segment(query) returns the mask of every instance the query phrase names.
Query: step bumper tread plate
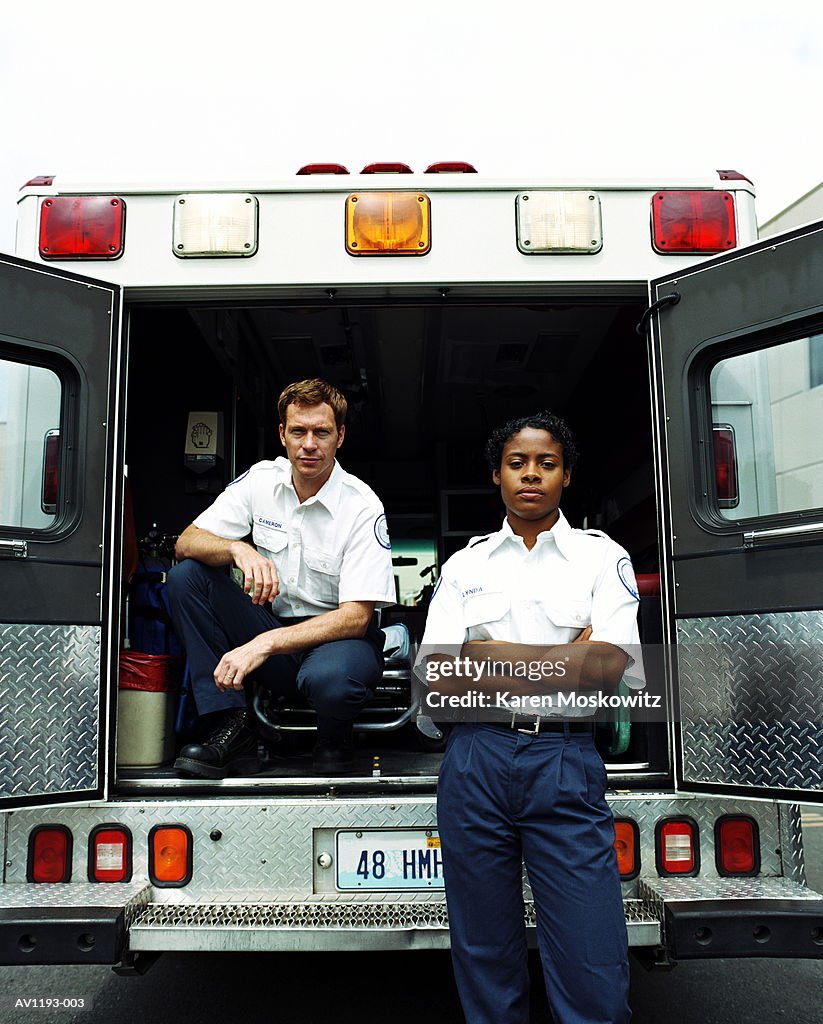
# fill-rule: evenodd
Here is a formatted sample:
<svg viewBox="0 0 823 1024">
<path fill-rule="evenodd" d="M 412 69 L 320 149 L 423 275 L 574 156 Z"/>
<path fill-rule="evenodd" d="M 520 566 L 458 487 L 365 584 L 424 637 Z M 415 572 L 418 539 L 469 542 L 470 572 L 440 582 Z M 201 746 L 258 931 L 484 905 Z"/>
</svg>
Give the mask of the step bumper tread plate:
<svg viewBox="0 0 823 1024">
<path fill-rule="evenodd" d="M 91 883 L 7 884 L 0 887 L 0 964 L 10 965 L 87 964 L 115 964 L 121 961 L 130 926 L 147 907 L 152 888 L 145 880 L 131 883 L 95 884 Z"/>
<path fill-rule="evenodd" d="M 722 957 L 768 957 L 823 958 L 823 896 L 801 884 L 785 877 L 767 878 L 639 878 L 638 892 L 649 912 L 662 920 L 664 943 L 674 959 L 706 959 Z"/>
<path fill-rule="evenodd" d="M 134 952 L 165 951 L 249 951 L 361 949 L 366 950 L 448 948 L 448 919 L 445 901 L 415 902 L 324 902 L 308 900 L 292 902 L 151 903 L 130 929 L 129 947 Z M 658 945 L 660 941 L 660 920 L 648 912 L 640 900 L 625 900 L 624 904 L 630 945 Z M 535 911 L 530 901 L 525 908 L 525 918 L 531 945 L 534 941 Z"/>
</svg>

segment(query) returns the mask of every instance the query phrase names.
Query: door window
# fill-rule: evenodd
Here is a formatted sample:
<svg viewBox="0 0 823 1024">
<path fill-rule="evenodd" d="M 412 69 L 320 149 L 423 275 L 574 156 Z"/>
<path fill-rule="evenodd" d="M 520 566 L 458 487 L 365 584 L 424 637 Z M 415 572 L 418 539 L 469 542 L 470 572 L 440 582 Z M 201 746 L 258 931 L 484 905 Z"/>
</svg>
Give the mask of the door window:
<svg viewBox="0 0 823 1024">
<path fill-rule="evenodd" d="M 792 340 L 725 359 L 715 364 L 710 377 L 711 408 L 714 430 L 715 506 L 719 515 L 730 521 L 823 507 L 823 376 L 821 372 L 821 335 Z"/>
<path fill-rule="evenodd" d="M 58 375 L 50 368 L 0 358 L 0 527 L 44 529 L 52 525 L 57 518 L 60 452 L 60 421 L 62 389 Z"/>
</svg>

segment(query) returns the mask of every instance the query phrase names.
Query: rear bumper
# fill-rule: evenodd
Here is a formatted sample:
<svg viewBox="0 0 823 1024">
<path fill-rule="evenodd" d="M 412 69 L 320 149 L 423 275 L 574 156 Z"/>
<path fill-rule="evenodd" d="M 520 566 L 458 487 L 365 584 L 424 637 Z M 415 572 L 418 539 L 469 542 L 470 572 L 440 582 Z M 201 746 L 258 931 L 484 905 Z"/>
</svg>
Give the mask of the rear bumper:
<svg viewBox="0 0 823 1024">
<path fill-rule="evenodd" d="M 646 907 L 661 920 L 664 945 L 670 957 L 675 960 L 752 957 L 795 958 L 823 958 L 823 896 L 785 878 L 766 879 L 727 879 L 704 881 L 697 879 L 668 879 L 640 880 L 640 890 Z"/>
</svg>

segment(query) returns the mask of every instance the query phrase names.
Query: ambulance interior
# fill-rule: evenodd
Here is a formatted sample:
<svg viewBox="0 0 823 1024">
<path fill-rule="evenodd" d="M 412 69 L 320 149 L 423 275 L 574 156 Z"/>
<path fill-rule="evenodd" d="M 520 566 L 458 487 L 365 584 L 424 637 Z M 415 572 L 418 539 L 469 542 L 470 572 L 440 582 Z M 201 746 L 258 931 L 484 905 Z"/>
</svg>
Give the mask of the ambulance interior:
<svg viewBox="0 0 823 1024">
<path fill-rule="evenodd" d="M 287 382 L 319 376 L 342 388 L 349 400 L 346 438 L 338 456 L 342 466 L 372 485 L 385 506 L 392 546 L 398 604 L 382 614 L 381 625 L 404 622 L 414 643 L 422 637 L 428 600 L 443 561 L 475 536 L 499 529 L 504 511 L 482 453 L 489 430 L 509 418 L 547 408 L 569 419 L 582 454 L 562 507 L 572 525 L 602 529 L 629 550 L 637 573 L 653 579 L 659 571 L 647 346 L 634 330 L 645 304 L 639 291 L 630 297 L 444 299 L 440 302 L 403 300 L 378 305 L 372 300 L 299 305 L 293 302 L 211 306 L 135 306 L 130 311 L 126 459 L 137 537 L 179 534 L 230 480 L 254 462 L 282 454 L 277 432 L 276 398 Z M 434 776 L 444 740 L 422 733 L 413 720 L 399 729 L 362 731 L 358 741 L 366 759 L 380 756 L 382 776 Z M 615 726 L 598 728 L 598 744 L 613 776 L 648 779 L 668 772 L 668 746 L 665 724 L 633 724 L 616 740 Z M 220 412 L 223 458 L 205 470 L 184 455 L 191 412 Z M 271 765 L 271 779 L 299 775 L 309 763 L 311 713 L 295 709 L 297 728 L 279 731 L 279 762 Z M 641 600 L 641 640 L 661 644 L 660 597 L 653 594 Z M 147 782 L 172 776 L 168 763 L 151 771 L 121 766 L 118 778 Z M 388 705 L 401 699 L 390 691 Z"/>
</svg>

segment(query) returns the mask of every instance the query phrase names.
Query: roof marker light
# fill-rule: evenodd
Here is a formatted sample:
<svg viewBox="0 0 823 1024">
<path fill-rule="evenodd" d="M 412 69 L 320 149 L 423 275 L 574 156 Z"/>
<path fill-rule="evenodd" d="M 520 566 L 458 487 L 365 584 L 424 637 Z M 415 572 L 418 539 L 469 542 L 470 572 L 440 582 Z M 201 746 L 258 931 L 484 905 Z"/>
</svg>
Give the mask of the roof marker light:
<svg viewBox="0 0 823 1024">
<path fill-rule="evenodd" d="M 424 173 L 428 174 L 439 173 L 477 173 L 476 168 L 471 164 L 464 162 L 459 162 L 455 161 L 451 162 L 436 162 L 428 166 Z"/>
<path fill-rule="evenodd" d="M 662 254 L 687 254 L 716 253 L 734 248 L 736 244 L 736 233 L 734 199 L 730 192 L 709 190 L 697 191 L 676 191 L 657 191 L 652 198 L 652 238 L 655 251 Z"/>
<path fill-rule="evenodd" d="M 298 175 L 331 174 L 344 175 L 349 174 L 348 169 L 343 165 L 336 163 L 315 163 L 302 166 L 296 173 Z"/>
<path fill-rule="evenodd" d="M 407 164 L 398 162 L 392 163 L 373 163 L 364 167 L 361 172 L 363 174 L 378 174 L 382 173 L 405 174 L 409 174 L 413 173 L 411 168 Z"/>
<path fill-rule="evenodd" d="M 173 236 L 173 253 L 180 258 L 229 257 L 250 257 L 258 251 L 258 200 L 248 193 L 191 193 L 177 196 L 174 205 Z"/>
<path fill-rule="evenodd" d="M 55 175 L 42 175 L 40 176 L 36 176 L 25 183 L 21 188 L 21 190 L 29 187 L 49 187 L 53 185 Z"/>
<path fill-rule="evenodd" d="M 603 244 L 601 221 L 600 200 L 598 194 L 588 191 L 549 191 L 537 190 L 518 194 L 516 198 L 516 221 L 517 245 L 520 252 L 528 255 L 551 254 L 591 254 L 599 252 Z"/>
<path fill-rule="evenodd" d="M 40 210 L 39 254 L 44 260 L 91 259 L 117 259 L 122 255 L 124 247 L 125 205 L 121 198 L 113 196 L 53 196 L 42 200 Z"/>
<path fill-rule="evenodd" d="M 352 256 L 379 255 L 425 255 L 431 248 L 430 199 L 426 194 L 414 192 L 363 192 L 347 196 L 346 204 L 346 249 Z"/>
</svg>

